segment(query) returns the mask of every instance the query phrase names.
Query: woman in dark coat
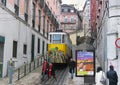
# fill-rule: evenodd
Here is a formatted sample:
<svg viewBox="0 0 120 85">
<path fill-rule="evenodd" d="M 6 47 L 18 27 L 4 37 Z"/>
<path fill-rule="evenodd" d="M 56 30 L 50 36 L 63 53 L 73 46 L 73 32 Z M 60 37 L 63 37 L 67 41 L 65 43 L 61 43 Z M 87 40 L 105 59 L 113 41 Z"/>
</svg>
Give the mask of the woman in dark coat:
<svg viewBox="0 0 120 85">
<path fill-rule="evenodd" d="M 109 80 L 109 85 L 117 85 L 118 79 L 118 77 L 116 71 L 114 71 L 114 68 L 111 64 L 110 69 L 107 73 L 107 77 Z"/>
</svg>

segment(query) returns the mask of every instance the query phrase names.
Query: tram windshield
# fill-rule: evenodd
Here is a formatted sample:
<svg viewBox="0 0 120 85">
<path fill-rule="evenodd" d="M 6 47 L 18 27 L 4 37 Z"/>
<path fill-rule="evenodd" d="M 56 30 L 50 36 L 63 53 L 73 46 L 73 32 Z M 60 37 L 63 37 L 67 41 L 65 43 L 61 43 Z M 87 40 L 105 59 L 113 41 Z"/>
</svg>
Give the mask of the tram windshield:
<svg viewBox="0 0 120 85">
<path fill-rule="evenodd" d="M 61 34 L 53 34 L 53 43 L 61 43 Z"/>
</svg>

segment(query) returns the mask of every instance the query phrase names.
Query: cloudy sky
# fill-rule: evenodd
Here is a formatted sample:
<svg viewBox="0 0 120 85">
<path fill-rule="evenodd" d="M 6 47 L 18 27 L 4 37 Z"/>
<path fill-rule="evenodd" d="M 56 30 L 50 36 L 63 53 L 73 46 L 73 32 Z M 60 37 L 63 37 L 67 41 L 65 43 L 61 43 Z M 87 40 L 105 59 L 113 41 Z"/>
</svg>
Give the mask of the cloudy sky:
<svg viewBox="0 0 120 85">
<path fill-rule="evenodd" d="M 75 4 L 76 8 L 80 10 L 82 10 L 83 7 L 86 0 L 62 0 L 62 4 Z"/>
</svg>

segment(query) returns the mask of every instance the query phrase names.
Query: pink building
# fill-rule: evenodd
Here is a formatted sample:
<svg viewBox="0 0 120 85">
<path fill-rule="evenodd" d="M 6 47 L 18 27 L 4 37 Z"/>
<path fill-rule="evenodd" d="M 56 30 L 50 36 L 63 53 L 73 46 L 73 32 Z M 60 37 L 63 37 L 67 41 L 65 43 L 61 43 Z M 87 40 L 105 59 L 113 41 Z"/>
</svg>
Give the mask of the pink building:
<svg viewBox="0 0 120 85">
<path fill-rule="evenodd" d="M 71 32 L 76 32 L 76 30 L 78 30 L 82 29 L 82 20 L 80 15 L 78 11 L 77 12 L 77 8 L 76 10 L 73 5 L 69 5 L 63 4 L 61 7 L 61 16 L 60 21 L 61 19 L 61 24 L 60 29 L 61 29 L 66 32 L 70 33 Z"/>
<path fill-rule="evenodd" d="M 97 7 L 96 0 L 91 0 L 91 4 L 90 11 L 91 21 L 90 19 L 91 23 L 90 22 L 91 25 L 91 30 L 93 33 L 96 27 L 96 9 Z"/>
</svg>

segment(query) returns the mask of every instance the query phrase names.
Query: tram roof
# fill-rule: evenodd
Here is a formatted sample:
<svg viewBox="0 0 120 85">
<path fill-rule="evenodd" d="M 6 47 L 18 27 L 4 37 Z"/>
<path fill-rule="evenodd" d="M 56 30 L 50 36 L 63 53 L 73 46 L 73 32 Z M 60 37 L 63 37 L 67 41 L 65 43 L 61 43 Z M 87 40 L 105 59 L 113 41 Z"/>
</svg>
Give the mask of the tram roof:
<svg viewBox="0 0 120 85">
<path fill-rule="evenodd" d="M 68 34 L 65 32 L 49 32 L 49 34 Z"/>
</svg>

